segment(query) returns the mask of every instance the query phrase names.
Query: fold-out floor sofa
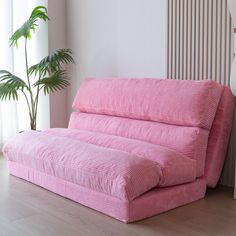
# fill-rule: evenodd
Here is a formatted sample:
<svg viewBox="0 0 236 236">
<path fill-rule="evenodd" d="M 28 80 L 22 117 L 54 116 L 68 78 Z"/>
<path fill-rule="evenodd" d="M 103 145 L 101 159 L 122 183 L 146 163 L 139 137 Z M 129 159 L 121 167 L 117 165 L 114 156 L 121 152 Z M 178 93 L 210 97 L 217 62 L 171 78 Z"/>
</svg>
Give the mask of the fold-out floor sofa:
<svg viewBox="0 0 236 236">
<path fill-rule="evenodd" d="M 41 132 L 33 131 L 28 131 L 21 133 L 5 144 L 3 151 L 8 160 L 10 174 L 21 178 L 89 207 L 97 210 L 124 222 L 132 222 L 146 218 L 203 198 L 207 187 L 215 187 L 219 179 L 224 161 L 231 129 L 234 105 L 234 98 L 229 88 L 220 85 L 212 81 L 186 81 L 151 79 L 91 78 L 83 81 L 73 103 L 74 111 L 71 115 L 69 125 L 67 129 L 53 128 Z"/>
</svg>

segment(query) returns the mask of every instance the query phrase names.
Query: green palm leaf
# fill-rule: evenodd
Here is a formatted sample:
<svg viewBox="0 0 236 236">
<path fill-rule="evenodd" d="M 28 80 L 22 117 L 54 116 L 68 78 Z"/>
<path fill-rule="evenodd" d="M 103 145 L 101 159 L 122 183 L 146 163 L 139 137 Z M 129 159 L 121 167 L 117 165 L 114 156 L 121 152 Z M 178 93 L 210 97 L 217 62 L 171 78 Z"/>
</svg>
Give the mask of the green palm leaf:
<svg viewBox="0 0 236 236">
<path fill-rule="evenodd" d="M 24 89 L 22 88 L 27 87 L 27 84 L 20 78 L 14 75 L 8 71 L 4 70 L 0 70 L 0 82 L 5 84 L 9 86 L 15 87 L 17 89 Z"/>
<path fill-rule="evenodd" d="M 55 72 L 55 73 L 48 77 L 46 77 L 42 79 L 37 81 L 34 85 L 35 87 L 40 86 L 41 86 L 40 89 L 43 89 L 45 95 L 51 93 L 49 92 L 53 92 L 61 90 L 69 86 L 70 84 L 66 75 L 66 74 L 65 70 L 59 70 Z"/>
<path fill-rule="evenodd" d="M 17 100 L 18 98 L 17 90 L 22 90 L 27 87 L 26 83 L 23 80 L 9 72 L 5 70 L 0 70 L 0 100 L 4 100 L 9 99 Z"/>
<path fill-rule="evenodd" d="M 37 26 L 37 22 L 38 20 L 42 20 L 46 21 L 50 19 L 48 18 L 47 14 L 47 10 L 46 7 L 42 6 L 35 7 L 31 14 L 29 19 L 17 30 L 14 33 L 11 37 L 10 40 L 10 46 L 18 46 L 18 40 L 22 37 L 30 39 L 31 37 L 31 31 L 35 31 Z"/>
<path fill-rule="evenodd" d="M 0 83 L 0 100 L 5 100 L 9 99 L 8 100 L 12 99 L 14 100 L 18 100 L 18 96 L 16 87 L 12 85 L 10 85 L 6 83 Z"/>
<path fill-rule="evenodd" d="M 42 59 L 39 63 L 34 65 L 29 68 L 28 73 L 31 74 L 39 75 L 40 78 L 45 76 L 46 74 L 50 74 L 62 69 L 62 65 L 65 64 L 74 63 L 74 61 L 72 55 L 72 50 L 70 49 L 59 49 L 50 55 Z"/>
</svg>

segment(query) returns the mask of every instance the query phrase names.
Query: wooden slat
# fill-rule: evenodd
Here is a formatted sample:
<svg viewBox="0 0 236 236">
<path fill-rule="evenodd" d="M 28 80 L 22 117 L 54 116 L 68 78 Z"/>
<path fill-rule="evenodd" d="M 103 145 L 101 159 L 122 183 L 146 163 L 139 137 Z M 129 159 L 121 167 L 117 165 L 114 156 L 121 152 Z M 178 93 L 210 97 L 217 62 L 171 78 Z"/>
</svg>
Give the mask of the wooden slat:
<svg viewBox="0 0 236 236">
<path fill-rule="evenodd" d="M 189 48 L 188 42 L 189 28 L 188 24 L 189 20 L 189 16 L 188 5 L 189 1 L 187 0 L 186 1 L 186 52 L 185 50 L 186 56 L 186 60 L 185 71 L 186 75 L 185 78 L 188 79 L 188 64 L 189 66 L 188 61 L 188 46 Z"/>
<path fill-rule="evenodd" d="M 184 29 L 185 25 L 184 23 L 185 21 L 185 7 L 184 9 L 185 4 L 185 0 L 182 0 L 182 73 L 181 78 L 183 81 L 184 77 L 184 73 L 185 63 L 184 65 L 185 58 L 185 54 L 184 56 L 185 50 L 185 29 L 184 31 L 185 27 Z"/>
<path fill-rule="evenodd" d="M 206 11 L 206 73 L 205 71 L 206 75 L 206 79 L 209 79 L 208 75 L 209 76 L 208 72 L 209 66 L 208 67 L 209 63 L 208 65 L 209 59 L 209 16 L 210 4 L 209 2 L 211 1 L 207 0 L 209 1 L 205 1 L 207 2 Z"/>
<path fill-rule="evenodd" d="M 175 17 L 174 28 L 174 53 L 175 57 L 174 55 L 174 79 L 178 79 L 176 77 L 177 61 L 177 3 L 178 5 L 177 0 L 174 0 L 175 4 L 174 7 L 175 5 L 174 13 Z"/>
<path fill-rule="evenodd" d="M 222 29 L 223 25 L 222 27 L 223 23 L 222 25 L 223 17 L 222 19 L 223 15 L 223 0 L 220 0 L 220 33 L 219 37 L 220 43 L 219 58 L 219 83 L 221 83 L 222 85 L 223 80 L 222 82 L 222 77 L 221 73 L 222 69 L 222 52 L 223 54 L 222 49 L 222 40 L 223 34 Z"/>
<path fill-rule="evenodd" d="M 228 47 L 227 43 L 225 43 L 224 46 L 224 79 L 223 77 L 224 81 L 223 84 L 227 84 L 227 77 L 226 79 L 227 73 L 227 45 Z M 227 24 L 228 20 L 227 22 L 228 16 L 227 7 L 226 5 L 225 8 L 225 17 L 224 21 L 225 29 L 224 33 L 225 39 L 224 37 L 225 42 L 227 42 Z M 226 2 L 225 2 L 225 5 L 228 3 Z"/>
<path fill-rule="evenodd" d="M 218 47 L 217 49 L 218 43 L 218 0 L 214 0 L 216 1 L 215 8 L 215 36 L 214 34 L 215 40 L 215 59 L 214 57 L 215 63 L 214 62 L 215 66 L 215 72 L 214 76 L 215 78 L 213 79 L 217 81 L 217 74 L 218 76 L 217 72 L 218 64 L 217 65 L 218 59 Z"/>
<path fill-rule="evenodd" d="M 200 59 L 201 61 L 200 57 L 201 51 L 200 53 L 201 48 L 200 41 L 201 43 L 200 39 L 201 41 L 201 30 L 200 32 L 201 27 L 200 29 L 201 23 L 201 0 L 198 0 L 198 70 L 197 74 L 198 72 L 198 78 L 197 76 L 198 80 L 202 79 L 200 77 Z"/>
<path fill-rule="evenodd" d="M 197 34 L 196 30 L 197 26 L 197 16 L 196 18 L 197 14 L 197 10 L 196 12 L 197 6 L 197 2 L 198 1 L 194 0 L 195 4 L 194 2 L 194 20 L 195 18 L 194 27 L 194 42 L 193 46 L 194 50 L 194 59 L 193 63 L 194 71 L 194 78 L 193 78 L 195 81 L 196 77 L 196 38 Z"/>
<path fill-rule="evenodd" d="M 192 78 L 192 57 L 193 53 L 191 52 L 193 52 L 192 43 L 193 39 L 192 41 L 193 37 L 193 26 L 192 28 L 193 20 L 193 8 L 192 10 L 193 6 L 192 5 L 193 1 L 191 0 L 190 1 L 190 46 L 191 44 L 190 49 L 190 74 L 189 72 L 190 76 L 190 81 Z"/>
<path fill-rule="evenodd" d="M 231 57 L 232 53 L 232 47 L 231 49 L 232 41 L 231 43 L 232 39 L 232 36 L 229 36 L 229 45 L 228 58 L 229 56 L 228 63 L 229 61 L 228 66 L 228 71 L 230 73 L 228 73 L 230 77 L 231 66 L 232 56 Z M 229 23 L 229 32 L 232 32 L 232 20 L 230 16 Z M 227 84 L 228 86 L 230 85 L 230 81 L 228 78 Z"/>
<path fill-rule="evenodd" d="M 207 2 L 203 0 L 202 4 L 203 4 L 202 22 L 202 33 L 203 31 L 202 36 L 202 73 L 201 73 L 203 77 L 202 79 L 205 79 L 205 72 L 204 74 L 205 70 L 204 72 L 205 64 L 205 2 Z"/>
<path fill-rule="evenodd" d="M 210 35 L 211 48 L 210 51 L 210 69 L 211 67 L 210 72 L 210 78 L 212 81 L 213 77 L 213 26 L 214 20 L 213 16 L 214 18 L 213 14 L 214 4 L 214 0 L 212 0 L 211 3 L 211 19 L 210 32 L 211 30 Z"/>
<path fill-rule="evenodd" d="M 170 57 L 170 49 L 169 45 L 170 41 L 170 34 L 169 32 L 170 30 L 168 26 L 167 28 L 167 46 L 168 44 L 167 49 L 167 61 L 166 74 L 168 79 L 169 77 L 169 71 L 170 67 L 169 63 Z M 170 17 L 169 11 L 170 7 L 170 0 L 167 0 L 167 24 L 169 27 L 170 22 L 169 16 Z"/>
<path fill-rule="evenodd" d="M 180 79 L 180 64 L 181 66 L 180 61 L 180 47 L 181 43 L 180 45 L 181 41 L 180 43 L 181 39 L 181 17 L 180 19 L 181 13 L 181 0 L 179 0 L 178 3 L 178 79 Z"/>
<path fill-rule="evenodd" d="M 171 71 L 170 69 L 171 73 L 170 74 L 170 78 L 173 79 L 173 20 L 174 22 L 173 13 L 173 1 L 175 0 L 171 0 L 171 10 L 170 8 L 171 16 L 171 25 L 170 23 L 171 27 L 171 63 L 170 67 L 171 65 Z"/>
</svg>

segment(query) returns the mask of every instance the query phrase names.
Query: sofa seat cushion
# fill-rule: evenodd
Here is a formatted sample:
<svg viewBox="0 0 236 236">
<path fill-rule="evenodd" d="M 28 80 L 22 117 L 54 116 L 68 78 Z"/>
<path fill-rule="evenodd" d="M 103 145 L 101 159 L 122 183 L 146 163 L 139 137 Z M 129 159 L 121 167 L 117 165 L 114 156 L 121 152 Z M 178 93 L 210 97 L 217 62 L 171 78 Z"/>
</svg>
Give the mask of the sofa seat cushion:
<svg viewBox="0 0 236 236">
<path fill-rule="evenodd" d="M 111 149 L 107 149 L 77 140 L 51 135 L 41 132 L 28 131 L 18 135 L 4 146 L 4 155 L 11 161 L 16 162 L 42 172 L 82 186 L 87 187 L 93 190 L 105 193 L 123 200 L 131 200 L 139 196 L 154 187 L 158 185 L 162 177 L 162 173 L 158 163 L 120 151 Z"/>
<path fill-rule="evenodd" d="M 195 160 L 190 159 L 167 148 L 144 142 L 110 135 L 106 135 L 92 132 L 63 129 L 52 129 L 45 132 L 38 132 L 30 131 L 19 134 L 5 145 L 3 150 L 5 155 L 10 161 L 19 163 L 42 172 L 62 179 L 118 198 L 124 200 L 132 200 L 153 188 L 158 186 L 162 187 L 191 182 L 196 179 L 196 164 Z"/>
<path fill-rule="evenodd" d="M 97 145 L 103 147 L 117 150 L 124 151 L 132 155 L 156 162 L 159 166 L 161 168 L 162 176 L 158 185 L 159 186 L 163 187 L 176 185 L 194 181 L 196 178 L 196 161 L 191 159 L 172 150 L 168 148 L 162 146 L 149 143 L 133 139 L 110 135 L 100 133 L 73 129 L 54 128 L 44 131 L 49 134 L 50 134 L 69 138 Z"/>
</svg>

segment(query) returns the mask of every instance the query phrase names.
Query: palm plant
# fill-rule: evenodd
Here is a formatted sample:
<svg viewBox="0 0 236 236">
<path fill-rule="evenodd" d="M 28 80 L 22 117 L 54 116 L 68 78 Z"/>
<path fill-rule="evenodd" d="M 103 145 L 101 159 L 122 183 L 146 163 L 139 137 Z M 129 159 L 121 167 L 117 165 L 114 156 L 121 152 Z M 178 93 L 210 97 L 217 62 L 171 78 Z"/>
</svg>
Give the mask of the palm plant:
<svg viewBox="0 0 236 236">
<path fill-rule="evenodd" d="M 37 122 L 37 117 L 39 96 L 42 89 L 45 95 L 51 92 L 62 90 L 70 85 L 66 71 L 63 69 L 63 65 L 67 64 L 74 63 L 72 55 L 72 51 L 69 49 L 60 49 L 56 51 L 50 55 L 44 58 L 38 63 L 29 67 L 28 61 L 27 48 L 27 43 L 31 38 L 32 32 L 36 32 L 35 31 L 37 27 L 37 22 L 41 20 L 46 22 L 49 18 L 47 14 L 47 9 L 43 6 L 38 6 L 34 8 L 28 20 L 17 30 L 13 34 L 10 39 L 10 47 L 18 47 L 18 43 L 19 39 L 24 38 L 24 53 L 26 69 L 26 80 L 22 79 L 10 72 L 5 70 L 0 70 L 0 101 L 13 99 L 14 100 L 18 100 L 18 93 L 21 92 L 22 93 L 27 104 L 30 120 L 30 126 L 32 130 L 36 130 Z M 36 82 L 32 82 L 32 77 L 36 78 Z"/>
</svg>

